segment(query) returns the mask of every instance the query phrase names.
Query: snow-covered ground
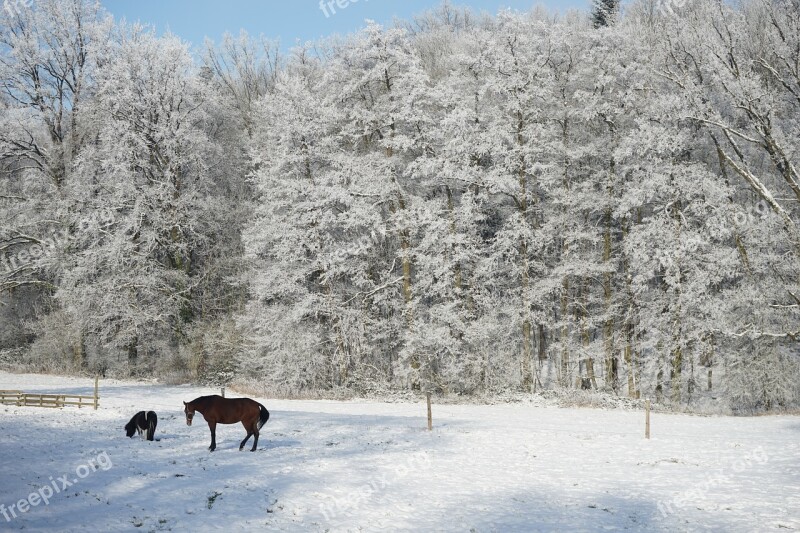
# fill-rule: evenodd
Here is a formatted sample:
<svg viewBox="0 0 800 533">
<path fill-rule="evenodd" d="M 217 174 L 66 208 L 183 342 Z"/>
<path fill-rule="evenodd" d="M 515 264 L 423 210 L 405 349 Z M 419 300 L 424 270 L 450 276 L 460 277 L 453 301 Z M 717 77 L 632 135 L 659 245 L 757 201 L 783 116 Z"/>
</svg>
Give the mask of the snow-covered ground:
<svg viewBox="0 0 800 533">
<path fill-rule="evenodd" d="M 260 400 L 272 412 L 255 453 L 237 451 L 244 432 L 240 425 L 217 427 L 217 452 L 209 453 L 210 432 L 198 415 L 192 428 L 185 425 L 181 401 L 216 392 L 212 389 L 102 380 L 100 410 L 0 407 L 0 512 L 0 530 L 57 531 L 203 531 L 207 530 L 364 531 L 759 531 L 800 529 L 800 418 L 785 416 L 738 418 L 653 414 L 651 441 L 643 439 L 643 412 L 546 408 L 522 404 L 482 406 L 434 405 L 434 432 L 426 431 L 424 404 Z M 0 389 L 91 394 L 92 380 L 0 373 Z M 156 442 L 125 438 L 123 427 L 137 410 L 154 409 L 159 417 Z M 19 500 L 37 504 L 20 513 Z"/>
</svg>

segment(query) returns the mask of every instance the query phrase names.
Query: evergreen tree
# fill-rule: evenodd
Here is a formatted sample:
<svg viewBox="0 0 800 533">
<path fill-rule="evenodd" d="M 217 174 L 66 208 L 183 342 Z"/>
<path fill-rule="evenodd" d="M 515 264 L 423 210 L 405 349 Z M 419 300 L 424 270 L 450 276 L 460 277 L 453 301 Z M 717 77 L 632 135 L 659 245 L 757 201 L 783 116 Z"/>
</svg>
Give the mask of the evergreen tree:
<svg viewBox="0 0 800 533">
<path fill-rule="evenodd" d="M 591 14 L 592 21 L 595 28 L 606 27 L 613 25 L 619 14 L 620 0 L 593 0 L 593 6 Z"/>
</svg>

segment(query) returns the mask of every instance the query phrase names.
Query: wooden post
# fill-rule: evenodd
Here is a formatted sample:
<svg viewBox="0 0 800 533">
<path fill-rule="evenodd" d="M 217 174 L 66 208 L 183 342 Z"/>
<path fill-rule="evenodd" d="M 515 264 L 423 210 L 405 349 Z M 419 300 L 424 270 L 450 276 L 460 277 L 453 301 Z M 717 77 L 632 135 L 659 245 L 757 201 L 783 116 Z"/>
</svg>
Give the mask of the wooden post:
<svg viewBox="0 0 800 533">
<path fill-rule="evenodd" d="M 432 432 L 432 415 L 431 398 L 431 394 L 429 391 L 427 394 L 426 392 L 427 408 L 427 416 L 428 430 Z"/>
<path fill-rule="evenodd" d="M 94 387 L 94 400 L 93 402 L 94 410 L 97 410 L 99 401 L 98 386 L 99 376 L 95 376 Z"/>
<path fill-rule="evenodd" d="M 225 389 L 224 385 L 221 389 L 221 395 L 224 399 L 225 397 Z"/>
<path fill-rule="evenodd" d="M 645 403 L 645 411 L 646 415 L 645 420 L 645 438 L 650 440 L 650 415 L 651 403 L 649 397 Z"/>
</svg>

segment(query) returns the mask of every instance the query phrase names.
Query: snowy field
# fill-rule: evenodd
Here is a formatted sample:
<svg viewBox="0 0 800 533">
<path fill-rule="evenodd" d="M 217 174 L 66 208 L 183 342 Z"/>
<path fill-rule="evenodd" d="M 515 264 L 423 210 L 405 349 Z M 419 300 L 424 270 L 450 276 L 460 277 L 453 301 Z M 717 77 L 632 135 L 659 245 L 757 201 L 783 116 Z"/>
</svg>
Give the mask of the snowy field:
<svg viewBox="0 0 800 533">
<path fill-rule="evenodd" d="M 309 531 L 759 531 L 800 529 L 800 418 L 784 416 L 737 418 L 653 414 L 651 441 L 643 439 L 643 412 L 546 408 L 522 404 L 482 406 L 434 406 L 434 432 L 425 431 L 425 405 L 346 402 L 260 400 L 271 412 L 256 453 L 237 451 L 244 432 L 240 425 L 217 427 L 217 452 L 208 453 L 209 430 L 198 414 L 193 427 L 186 427 L 181 403 L 215 390 L 204 388 L 102 380 L 100 410 L 0 407 L 0 503 L 9 520 L 0 515 L 0 530 L 53 531 L 237 531 L 260 530 Z M 0 389 L 91 394 L 92 380 L 0 373 Z M 154 409 L 160 418 L 155 442 L 125 438 L 123 427 L 137 410 Z M 37 504 L 20 513 L 18 501 L 25 499 Z"/>
</svg>

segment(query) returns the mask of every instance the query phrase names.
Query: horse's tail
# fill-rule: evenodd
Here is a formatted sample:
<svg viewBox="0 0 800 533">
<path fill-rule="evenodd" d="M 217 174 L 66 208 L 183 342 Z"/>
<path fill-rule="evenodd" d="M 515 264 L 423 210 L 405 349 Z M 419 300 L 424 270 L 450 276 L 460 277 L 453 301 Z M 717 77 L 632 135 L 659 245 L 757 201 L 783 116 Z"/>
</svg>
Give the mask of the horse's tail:
<svg viewBox="0 0 800 533">
<path fill-rule="evenodd" d="M 263 425 L 267 422 L 270 416 L 269 412 L 264 406 L 259 403 L 260 414 L 259 419 L 257 426 L 260 431 Z"/>
<path fill-rule="evenodd" d="M 146 418 L 148 423 L 147 436 L 147 441 L 153 441 L 157 424 L 157 414 L 153 411 L 149 411 Z"/>
</svg>

